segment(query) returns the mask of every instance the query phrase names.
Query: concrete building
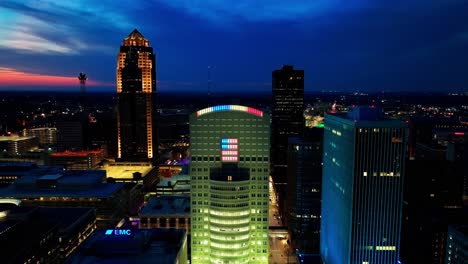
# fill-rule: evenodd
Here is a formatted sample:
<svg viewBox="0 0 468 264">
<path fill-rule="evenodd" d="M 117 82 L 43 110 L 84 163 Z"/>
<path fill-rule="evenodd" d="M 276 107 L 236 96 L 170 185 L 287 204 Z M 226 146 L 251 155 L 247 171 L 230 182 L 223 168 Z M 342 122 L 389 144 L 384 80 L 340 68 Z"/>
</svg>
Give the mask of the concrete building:
<svg viewBox="0 0 468 264">
<path fill-rule="evenodd" d="M 38 149 L 39 143 L 38 138 L 34 137 L 11 136 L 0 136 L 0 153 L 6 154 L 11 156 L 20 155 L 24 153 Z"/>
<path fill-rule="evenodd" d="M 109 163 L 105 163 L 102 167 L 98 168 L 106 171 L 108 180 L 111 180 L 115 182 L 129 183 L 131 182 L 135 183 L 142 184 L 145 190 L 152 189 L 157 184 L 159 180 L 158 175 L 158 168 L 150 162 L 111 162 Z"/>
<path fill-rule="evenodd" d="M 190 180 L 190 176 L 188 175 L 175 175 L 169 178 L 162 178 L 158 184 L 157 185 L 155 190 L 156 194 L 156 195 L 160 195 L 183 194 L 190 194 L 191 188 Z"/>
<path fill-rule="evenodd" d="M 103 149 L 99 150 L 77 151 L 72 151 L 56 152 L 49 154 L 48 165 L 59 165 L 63 166 L 67 169 L 74 170 L 80 170 L 93 169 L 97 167 L 99 162 L 101 162 L 104 157 L 104 150 Z"/>
<path fill-rule="evenodd" d="M 185 229 L 189 235 L 190 233 L 190 194 L 184 194 L 182 195 L 170 195 L 156 196 L 151 198 L 141 210 L 139 213 L 140 223 L 140 228 L 168 228 Z"/>
<path fill-rule="evenodd" d="M 79 151 L 84 150 L 84 140 L 83 121 L 78 117 L 74 117 L 72 118 L 64 119 L 56 121 L 57 137 L 57 151 L 61 152 L 64 151 Z"/>
<path fill-rule="evenodd" d="M 42 127 L 38 128 L 34 128 L 26 129 L 24 131 L 24 136 L 33 137 L 37 137 L 39 141 L 39 145 L 42 147 L 50 146 L 52 145 L 56 145 L 57 143 L 57 128 L 53 127 Z"/>
<path fill-rule="evenodd" d="M 63 263 L 66 258 L 96 229 L 96 214 L 94 208 L 57 208 L 27 207 L 10 204 L 5 204 L 0 202 L 0 246 L 2 253 L 2 263 Z"/>
<path fill-rule="evenodd" d="M 380 110 L 376 108 L 354 107 L 347 114 L 325 115 L 325 121 L 322 196 L 322 202 L 320 251 L 325 263 L 329 264 L 362 263 L 398 263 L 400 255 L 400 240 L 403 200 L 403 185 L 406 155 L 407 129 L 405 122 L 394 120 L 383 119 Z"/>
<path fill-rule="evenodd" d="M 291 240 L 292 247 L 298 249 L 298 253 L 304 254 L 319 253 L 320 247 L 321 192 L 322 188 L 322 154 L 323 150 L 322 146 L 323 132 L 323 128 L 313 128 L 309 136 L 299 137 L 290 137 L 288 147 L 288 175 L 287 196 L 284 202 L 286 203 L 286 217 L 288 230 Z"/>
<path fill-rule="evenodd" d="M 268 211 L 269 149 L 269 116 L 260 110 L 248 107 L 236 105 L 221 105 L 203 109 L 194 113 L 190 117 L 191 158 L 190 171 L 192 188 L 191 193 L 191 224 L 192 236 L 191 249 L 192 263 L 268 263 Z"/>
<path fill-rule="evenodd" d="M 446 248 L 446 255 L 445 264 L 463 264 L 468 263 L 468 225 L 450 225 L 448 228 L 448 236 Z"/>
<path fill-rule="evenodd" d="M 99 226 L 112 226 L 119 222 L 124 215 L 136 215 L 138 209 L 144 201 L 141 195 L 141 189 L 135 184 L 111 183 L 105 183 L 106 179 L 105 171 L 83 171 L 75 170 L 73 171 L 63 171 L 59 173 L 53 174 L 38 175 L 33 173 L 23 176 L 7 187 L 0 190 L 0 198 L 9 198 L 21 200 L 24 205 L 29 206 L 60 207 L 92 207 L 96 208 L 97 222 Z"/>
<path fill-rule="evenodd" d="M 139 230 L 121 229 L 103 229 L 97 231 L 75 251 L 65 263 L 67 264 L 116 263 L 129 263 L 148 264 L 152 263 L 165 264 L 188 264 L 187 253 L 187 235 L 185 230 L 177 229 L 143 229 Z"/>
<path fill-rule="evenodd" d="M 271 172 L 279 200 L 284 200 L 286 196 L 287 170 L 287 159 L 288 137 L 302 135 L 304 128 L 304 70 L 296 70 L 290 65 L 284 65 L 281 69 L 272 71 L 272 93 L 273 95 L 271 123 Z M 284 217 L 284 206 L 280 203 L 280 212 Z"/>
</svg>

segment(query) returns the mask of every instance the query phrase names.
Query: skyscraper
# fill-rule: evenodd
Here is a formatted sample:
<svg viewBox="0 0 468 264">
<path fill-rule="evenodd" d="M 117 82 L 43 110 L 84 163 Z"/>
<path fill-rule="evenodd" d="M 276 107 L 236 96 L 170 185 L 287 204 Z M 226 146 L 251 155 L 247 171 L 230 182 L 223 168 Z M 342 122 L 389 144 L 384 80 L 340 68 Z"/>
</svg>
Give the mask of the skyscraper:
<svg viewBox="0 0 468 264">
<path fill-rule="evenodd" d="M 190 169 L 192 189 L 191 196 L 192 263 L 268 263 L 268 221 L 269 195 L 268 190 L 269 168 L 269 116 L 261 111 L 253 108 L 236 105 L 221 105 L 203 109 L 190 115 L 191 158 Z"/>
<path fill-rule="evenodd" d="M 368 264 L 373 263 L 395 263 L 399 260 L 403 197 L 403 183 L 407 136 L 406 123 L 396 120 L 387 120 L 382 118 L 380 110 L 376 108 L 355 107 L 347 115 L 325 115 L 325 122 L 322 196 L 321 235 L 320 247 L 322 256 L 327 264 L 346 263 Z"/>
<path fill-rule="evenodd" d="M 124 39 L 118 55 L 117 68 L 117 78 L 118 112 L 117 118 L 118 126 L 118 159 L 129 161 L 138 161 L 155 160 L 157 157 L 158 146 L 157 141 L 156 118 L 157 114 L 156 105 L 156 71 L 155 56 L 153 52 L 153 48 L 149 46 L 149 41 L 136 29 Z"/>
<path fill-rule="evenodd" d="M 286 206 L 287 211 L 286 215 L 287 225 L 293 247 L 298 249 L 298 253 L 319 253 L 320 233 L 321 195 L 322 167 L 322 156 L 323 128 L 314 128 L 309 130 L 306 137 L 290 137 L 288 147 L 288 174 Z"/>
<path fill-rule="evenodd" d="M 272 173 L 273 179 L 276 185 L 276 189 L 281 201 L 284 195 L 287 171 L 287 157 L 288 137 L 291 136 L 301 135 L 303 130 L 304 124 L 303 112 L 304 108 L 304 70 L 294 70 L 292 65 L 284 65 L 282 69 L 273 71 L 272 76 L 272 87 L 273 93 L 272 112 L 271 135 L 271 143 Z M 280 203 L 280 211 L 284 205 Z"/>
</svg>

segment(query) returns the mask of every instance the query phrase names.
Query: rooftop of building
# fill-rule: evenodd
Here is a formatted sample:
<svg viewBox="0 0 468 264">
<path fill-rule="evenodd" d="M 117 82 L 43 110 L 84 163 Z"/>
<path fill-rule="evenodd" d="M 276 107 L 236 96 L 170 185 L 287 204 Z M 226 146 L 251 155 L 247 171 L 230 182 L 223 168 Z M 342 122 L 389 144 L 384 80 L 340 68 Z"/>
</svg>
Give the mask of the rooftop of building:
<svg viewBox="0 0 468 264">
<path fill-rule="evenodd" d="M 190 217 L 190 194 L 180 194 L 178 195 L 164 195 L 157 197 L 155 196 L 150 199 L 144 207 L 140 210 L 140 216 L 176 216 Z"/>
<path fill-rule="evenodd" d="M 208 114 L 212 113 L 221 112 L 228 112 L 232 111 L 241 112 L 247 113 L 258 117 L 262 117 L 264 116 L 264 112 L 258 109 L 251 107 L 244 106 L 238 105 L 216 105 L 218 106 L 214 106 L 202 109 L 194 113 L 198 117 Z"/>
<path fill-rule="evenodd" d="M 65 263 L 69 264 L 78 263 L 82 264 L 95 263 L 139 263 L 143 264 L 148 263 L 175 263 L 179 252 L 186 242 L 186 232 L 182 229 L 142 229 L 138 230 L 130 230 L 131 234 L 127 235 L 114 235 L 112 230 L 98 230 L 89 238 L 69 257 Z"/>
<path fill-rule="evenodd" d="M 19 141 L 32 139 L 35 137 L 27 136 L 21 136 L 13 135 L 11 136 L 0 136 L 0 142 L 11 141 L 17 141 L 15 142 Z"/>
<path fill-rule="evenodd" d="M 40 127 L 36 128 L 30 128 L 26 130 L 36 131 L 51 130 L 58 130 L 54 127 Z"/>
<path fill-rule="evenodd" d="M 114 163 L 106 164 L 100 169 L 107 172 L 107 177 L 117 179 L 133 179 L 133 173 L 141 173 L 142 178 L 149 173 L 155 168 L 150 162 L 116 162 Z"/>
<path fill-rule="evenodd" d="M 33 169 L 38 168 L 37 164 L 33 162 L 10 162 L 6 161 L 8 162 L 0 162 L 0 172 L 6 169 L 11 170 L 16 170 Z"/>
<path fill-rule="evenodd" d="M 50 154 L 51 157 L 85 157 L 89 155 L 100 155 L 104 153 L 104 150 L 102 149 L 98 150 L 94 150 L 78 151 L 71 151 L 55 152 Z"/>
<path fill-rule="evenodd" d="M 0 204 L 0 213 L 4 213 L 4 217 L 0 217 L 0 248 L 9 254 L 2 256 L 2 260 L 9 264 L 18 261 L 23 254 L 27 254 L 30 249 L 39 245 L 39 241 L 49 234 L 50 230 L 55 230 L 62 236 L 66 237 L 76 232 L 78 228 L 85 226 L 95 219 L 94 208 L 47 208 L 37 207 L 11 206 L 5 207 L 4 204 Z"/>
<path fill-rule="evenodd" d="M 9 222 L 14 222 L 30 220 L 36 221 L 37 219 L 55 222 L 60 230 L 66 230 L 72 228 L 75 223 L 82 217 L 86 217 L 95 216 L 95 209 L 86 207 L 46 207 L 24 206 L 18 206 L 10 203 L 6 204 L 0 202 L 0 212 L 4 213 L 5 218 L 0 219 L 0 235 L 2 232 L 2 228 L 6 226 L 3 223 L 7 220 L 16 220 Z"/>
<path fill-rule="evenodd" d="M 37 175 L 56 174 L 64 170 L 62 166 L 37 166 L 36 163 L 28 162 L 0 162 L 0 175 L 28 175 L 32 174 Z"/>
<path fill-rule="evenodd" d="M 126 46 L 143 46 L 148 47 L 149 45 L 149 41 L 136 29 L 134 29 L 123 41 L 123 45 Z"/>
<path fill-rule="evenodd" d="M 373 106 L 352 106 L 347 113 L 330 113 L 326 114 L 325 119 L 325 127 L 328 120 L 332 119 L 336 120 L 338 119 L 347 123 L 352 124 L 355 126 L 364 127 L 406 127 L 407 125 L 404 121 L 396 119 L 391 119 L 384 116 L 381 108 Z"/>
<path fill-rule="evenodd" d="M 190 189 L 190 176 L 188 175 L 182 174 L 178 174 L 168 178 L 162 178 L 158 184 L 157 183 L 157 188 L 170 188 L 178 190 L 181 189 Z"/>
<path fill-rule="evenodd" d="M 455 230 L 459 233 L 463 235 L 464 237 L 468 238 L 468 225 L 449 225 L 449 230 L 450 228 Z"/>
<path fill-rule="evenodd" d="M 106 177 L 105 171 L 93 170 L 69 170 L 57 173 L 45 174 L 37 174 L 33 173 L 25 175 L 18 179 L 12 184 L 6 188 L 0 189 L 0 198 L 20 198 L 57 197 L 84 198 L 106 198 L 123 188 L 126 185 L 119 183 L 105 183 Z"/>
</svg>

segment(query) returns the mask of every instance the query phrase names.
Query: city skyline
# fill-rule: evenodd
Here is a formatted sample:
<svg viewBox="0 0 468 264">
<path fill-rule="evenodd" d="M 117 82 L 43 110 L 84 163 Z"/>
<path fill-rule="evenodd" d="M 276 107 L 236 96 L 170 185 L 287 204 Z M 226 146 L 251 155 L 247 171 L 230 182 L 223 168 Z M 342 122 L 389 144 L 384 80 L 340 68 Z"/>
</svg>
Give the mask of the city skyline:
<svg viewBox="0 0 468 264">
<path fill-rule="evenodd" d="M 270 71 L 284 64 L 291 64 L 305 71 L 305 91 L 331 90 L 398 91 L 445 90 L 466 91 L 468 78 L 463 71 L 468 65 L 467 39 L 468 23 L 464 23 L 468 5 L 462 1 L 415 1 L 408 3 L 357 1 L 346 3 L 339 1 L 293 2 L 286 5 L 280 1 L 251 3 L 243 1 L 230 5 L 207 0 L 197 6 L 185 1 L 160 1 L 125 5 L 109 2 L 82 1 L 71 3 L 52 1 L 34 2 L 2 1 L 0 8 L 2 26 L 0 32 L 5 36 L 0 43 L 0 90 L 41 90 L 80 91 L 76 75 L 83 70 L 89 77 L 87 84 L 92 91 L 115 91 L 115 58 L 118 52 L 116 46 L 128 32 L 136 28 L 143 32 L 160 56 L 157 66 L 160 70 L 158 74 L 160 91 L 206 91 L 208 86 L 208 75 L 211 75 L 213 93 L 224 91 L 267 91 L 271 90 Z"/>
</svg>

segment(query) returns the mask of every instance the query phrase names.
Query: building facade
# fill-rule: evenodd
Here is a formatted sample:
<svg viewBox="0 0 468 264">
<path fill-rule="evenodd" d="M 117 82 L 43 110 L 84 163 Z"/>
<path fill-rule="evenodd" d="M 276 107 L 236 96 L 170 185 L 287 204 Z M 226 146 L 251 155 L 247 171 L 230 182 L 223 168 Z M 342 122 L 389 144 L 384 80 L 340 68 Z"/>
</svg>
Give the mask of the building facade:
<svg viewBox="0 0 468 264">
<path fill-rule="evenodd" d="M 289 138 L 288 153 L 288 177 L 286 207 L 286 223 L 293 247 L 298 249 L 298 252 L 302 254 L 319 253 L 320 237 L 321 194 L 322 168 L 322 148 L 323 128 L 314 128 L 311 132 L 313 135 L 306 137 L 293 137 Z"/>
<path fill-rule="evenodd" d="M 96 214 L 97 224 L 100 228 L 115 225 L 126 215 L 136 215 L 138 210 L 143 203 L 143 199 L 140 187 L 133 183 L 105 183 L 106 179 L 106 175 L 105 171 L 97 170 L 66 170 L 66 171 L 38 174 L 33 170 L 30 175 L 24 175 L 13 183 L 7 187 L 0 189 L 0 198 L 13 199 L 21 200 L 23 205 L 28 206 L 55 207 L 92 207 L 96 209 Z"/>
<path fill-rule="evenodd" d="M 140 228 L 168 228 L 185 229 L 189 235 L 190 233 L 190 194 L 183 194 L 179 195 L 167 195 L 155 196 L 148 200 L 146 204 L 139 213 L 140 220 L 139 225 Z"/>
<path fill-rule="evenodd" d="M 37 150 L 39 143 L 38 138 L 34 137 L 9 136 L 0 136 L 0 151 L 5 154 L 12 155 L 10 156 L 20 155 L 24 153 L 26 153 L 30 151 Z"/>
<path fill-rule="evenodd" d="M 53 145 L 57 145 L 57 128 L 53 127 L 40 127 L 42 128 L 37 128 L 25 129 L 24 132 L 24 136 L 35 137 L 37 137 L 39 141 L 39 145 L 42 147 Z"/>
<path fill-rule="evenodd" d="M 446 254 L 445 264 L 459 264 L 468 263 L 468 225 L 450 225 L 448 228 L 448 236 L 446 250 Z"/>
<path fill-rule="evenodd" d="M 221 105 L 203 109 L 190 115 L 191 158 L 190 169 L 192 189 L 191 194 L 191 228 L 192 236 L 191 249 L 192 263 L 268 263 L 268 208 L 269 194 L 268 190 L 269 168 L 269 116 L 261 111 L 253 108 L 236 105 Z"/>
<path fill-rule="evenodd" d="M 96 230 L 91 237 L 78 247 L 74 253 L 72 253 L 65 263 L 69 264 L 94 263 L 156 263 L 179 264 L 188 264 L 187 245 L 187 234 L 185 230 L 177 229 L 163 229 L 155 228 L 153 229 L 104 229 Z"/>
<path fill-rule="evenodd" d="M 9 254 L 2 254 L 2 262 L 7 263 L 64 263 L 65 259 L 96 229 L 96 214 L 94 208 L 49 208 L 37 207 L 11 206 L 0 203 L 0 213 L 2 216 L 0 219 L 0 247 L 2 251 Z"/>
<path fill-rule="evenodd" d="M 403 197 L 403 185 L 407 135 L 406 123 L 395 120 L 385 120 L 381 118 L 381 112 L 376 108 L 356 107 L 349 111 L 347 115 L 325 115 L 322 197 L 321 234 L 320 246 L 322 255 L 326 264 L 347 263 L 359 264 L 380 263 L 397 263 L 399 260 Z"/>
<path fill-rule="evenodd" d="M 272 111 L 271 136 L 271 144 L 272 150 L 271 154 L 273 167 L 272 168 L 273 178 L 276 183 L 286 183 L 286 172 L 287 158 L 285 154 L 287 150 L 288 140 L 288 136 L 301 135 L 304 127 L 304 119 L 303 115 L 304 107 L 304 70 L 295 70 L 291 65 L 284 65 L 282 69 L 273 71 L 272 76 L 272 90 L 273 94 Z"/>
<path fill-rule="evenodd" d="M 118 151 L 117 158 L 124 161 L 138 161 L 157 160 L 158 151 L 156 121 L 157 112 L 156 107 L 156 60 L 153 52 L 153 48 L 149 46 L 149 42 L 136 28 L 129 36 L 125 38 L 118 54 L 117 69 L 117 83 L 118 105 L 117 124 L 118 122 Z"/>
</svg>

